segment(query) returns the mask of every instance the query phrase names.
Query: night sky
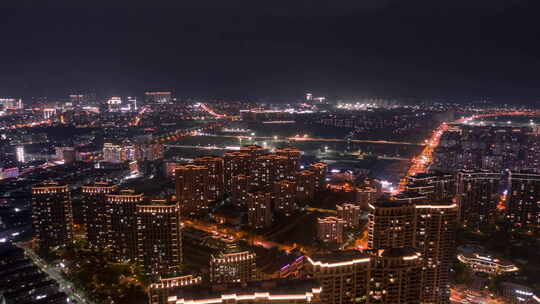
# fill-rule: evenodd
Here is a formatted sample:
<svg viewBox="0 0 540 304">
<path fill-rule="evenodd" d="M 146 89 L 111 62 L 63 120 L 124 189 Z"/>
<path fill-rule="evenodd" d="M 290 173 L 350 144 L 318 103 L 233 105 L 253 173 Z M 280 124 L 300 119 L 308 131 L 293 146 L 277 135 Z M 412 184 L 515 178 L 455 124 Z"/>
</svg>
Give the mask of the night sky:
<svg viewBox="0 0 540 304">
<path fill-rule="evenodd" d="M 485 0 L 421 1 L 364 0 L 318 1 L 149 1 L 145 3 L 120 1 L 107 5 L 97 1 L 86 1 L 86 6 L 76 7 L 80 1 L 52 1 L 55 5 L 33 7 L 17 0 L 19 7 L 9 7 L 0 3 L 0 96 L 32 96 L 39 95 L 62 96 L 72 91 L 94 91 L 101 95 L 116 94 L 135 94 L 148 90 L 175 90 L 177 95 L 210 98 L 234 98 L 258 100 L 283 100 L 300 97 L 308 90 L 318 95 L 345 97 L 361 96 L 438 98 L 458 101 L 485 98 L 501 101 L 533 102 L 540 99 L 540 28 L 538 19 L 539 1 Z"/>
</svg>

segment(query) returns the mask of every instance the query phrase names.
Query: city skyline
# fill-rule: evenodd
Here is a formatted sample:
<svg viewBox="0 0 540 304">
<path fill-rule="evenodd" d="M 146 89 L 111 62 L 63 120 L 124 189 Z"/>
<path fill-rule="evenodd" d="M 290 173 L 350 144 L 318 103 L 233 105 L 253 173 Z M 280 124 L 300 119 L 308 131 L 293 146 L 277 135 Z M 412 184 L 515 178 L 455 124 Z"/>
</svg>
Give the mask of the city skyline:
<svg viewBox="0 0 540 304">
<path fill-rule="evenodd" d="M 65 1 L 31 3 L 21 0 L 14 4 L 0 3 L 0 218 L 0 304 L 456 304 L 540 304 L 540 77 L 540 47 L 536 22 L 539 2 L 516 0 L 460 0 L 440 2 L 424 0 L 345 0 L 333 3 L 321 0 L 265 3 L 253 1 L 112 1 L 108 3 Z"/>
</svg>

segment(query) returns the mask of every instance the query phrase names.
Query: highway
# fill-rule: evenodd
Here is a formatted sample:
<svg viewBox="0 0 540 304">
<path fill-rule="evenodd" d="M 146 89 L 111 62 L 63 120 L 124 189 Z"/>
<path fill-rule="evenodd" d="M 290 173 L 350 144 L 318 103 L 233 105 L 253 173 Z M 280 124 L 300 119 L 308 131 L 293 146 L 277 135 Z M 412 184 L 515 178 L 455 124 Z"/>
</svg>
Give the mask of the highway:
<svg viewBox="0 0 540 304">
<path fill-rule="evenodd" d="M 38 256 L 28 247 L 17 244 L 17 246 L 23 249 L 28 257 L 45 273 L 59 284 L 60 290 L 64 292 L 68 295 L 71 300 L 74 300 L 78 303 L 98 304 L 89 300 L 80 295 L 85 293 L 75 289 L 74 285 L 70 282 L 64 279 L 62 275 L 55 267 L 49 266 Z"/>
</svg>

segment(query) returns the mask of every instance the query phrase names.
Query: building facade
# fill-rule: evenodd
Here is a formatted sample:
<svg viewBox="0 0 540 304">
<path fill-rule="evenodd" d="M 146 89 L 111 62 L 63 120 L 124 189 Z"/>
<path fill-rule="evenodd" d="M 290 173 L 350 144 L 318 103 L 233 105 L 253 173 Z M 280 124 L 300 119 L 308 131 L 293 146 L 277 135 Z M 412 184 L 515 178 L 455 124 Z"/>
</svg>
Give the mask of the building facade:
<svg viewBox="0 0 540 304">
<path fill-rule="evenodd" d="M 125 260 L 135 261 L 138 259 L 137 236 L 137 206 L 143 203 L 143 195 L 135 193 L 133 190 L 123 190 L 116 194 L 106 194 L 107 203 L 110 209 L 110 214 L 107 225 L 108 239 L 108 248 L 113 258 L 120 261 Z"/>
<path fill-rule="evenodd" d="M 317 235 L 318 239 L 324 242 L 336 243 L 339 244 L 343 243 L 343 232 L 346 222 L 346 221 L 340 218 L 333 216 L 328 216 L 326 217 L 317 219 L 318 228 L 317 229 Z"/>
<path fill-rule="evenodd" d="M 176 196 L 181 208 L 182 214 L 195 214 L 207 211 L 209 200 L 209 196 L 208 192 L 209 188 L 209 172 L 208 167 L 189 164 L 187 165 L 178 166 L 175 171 L 176 191 Z"/>
<path fill-rule="evenodd" d="M 97 182 L 91 185 L 82 186 L 82 205 L 84 220 L 86 231 L 86 237 L 89 245 L 98 248 L 106 248 L 108 244 L 107 222 L 110 216 L 110 207 L 106 198 L 106 194 L 112 194 L 117 191 L 117 187 L 106 182 Z"/>
<path fill-rule="evenodd" d="M 208 168 L 208 200 L 215 201 L 219 198 L 224 194 L 224 159 L 220 157 L 214 156 L 202 156 L 194 159 L 194 164 L 199 166 L 203 166 Z"/>
<path fill-rule="evenodd" d="M 46 250 L 53 247 L 65 245 L 72 241 L 73 235 L 73 226 L 72 203 L 70 191 L 68 185 L 64 185 L 54 182 L 48 182 L 32 187 L 32 215 L 33 233 L 40 249 Z"/>
<path fill-rule="evenodd" d="M 361 211 L 360 206 L 354 204 L 348 203 L 344 203 L 342 204 L 336 205 L 337 214 L 339 218 L 343 219 L 346 223 L 346 227 L 354 228 L 358 228 L 360 223 L 360 217 Z"/>
<path fill-rule="evenodd" d="M 516 226 L 537 230 L 540 226 L 540 174 L 510 172 L 508 182 L 510 190 L 508 194 L 507 215 L 508 220 Z"/>
<path fill-rule="evenodd" d="M 181 269 L 182 259 L 182 237 L 179 206 L 177 204 L 168 202 L 164 200 L 153 200 L 151 204 L 137 205 L 137 246 L 138 260 L 142 265 L 146 273 L 153 276 L 167 276 L 179 273 Z"/>
<path fill-rule="evenodd" d="M 247 193 L 248 222 L 249 226 L 257 229 L 269 227 L 272 223 L 272 219 L 273 215 L 271 201 L 272 203 L 271 193 L 263 191 L 256 191 Z"/>
</svg>

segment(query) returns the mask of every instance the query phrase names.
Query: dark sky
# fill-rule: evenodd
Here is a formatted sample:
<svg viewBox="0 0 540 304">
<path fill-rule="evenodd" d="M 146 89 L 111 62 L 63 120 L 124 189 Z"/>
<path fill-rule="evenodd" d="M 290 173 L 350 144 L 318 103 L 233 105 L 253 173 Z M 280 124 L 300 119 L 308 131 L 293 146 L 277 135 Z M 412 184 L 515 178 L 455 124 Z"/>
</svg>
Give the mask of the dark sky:
<svg viewBox="0 0 540 304">
<path fill-rule="evenodd" d="M 19 0 L 16 8 L 0 3 L 0 95 L 44 95 L 61 96 L 73 90 L 94 90 L 101 94 L 133 94 L 149 89 L 174 89 L 179 96 L 238 98 L 298 98 L 306 91 L 333 96 L 370 96 L 466 99 L 487 97 L 496 100 L 521 101 L 540 100 L 540 28 L 538 20 L 539 1 L 485 0 L 420 1 L 412 0 L 256 1 L 203 1 L 108 1 L 116 4 L 103 4 L 98 1 L 85 1 L 87 6 L 80 6 L 80 1 L 48 1 L 47 6 L 36 7 Z"/>
</svg>

